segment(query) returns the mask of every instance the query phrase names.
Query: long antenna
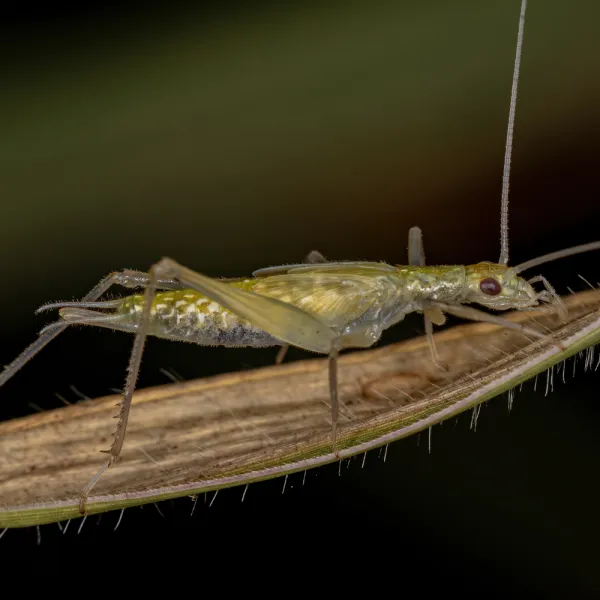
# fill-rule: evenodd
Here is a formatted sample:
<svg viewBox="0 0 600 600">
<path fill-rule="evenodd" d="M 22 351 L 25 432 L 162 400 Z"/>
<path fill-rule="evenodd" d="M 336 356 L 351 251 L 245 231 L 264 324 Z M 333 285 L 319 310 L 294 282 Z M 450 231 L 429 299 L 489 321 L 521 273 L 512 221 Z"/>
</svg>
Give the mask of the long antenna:
<svg viewBox="0 0 600 600">
<path fill-rule="evenodd" d="M 517 41 L 516 53 L 513 76 L 509 115 L 502 185 L 501 208 L 501 248 L 499 264 L 508 264 L 509 253 L 508 240 L 508 216 L 510 173 L 515 116 L 517 95 L 524 31 L 525 19 L 527 0 L 522 0 Z"/>
<path fill-rule="evenodd" d="M 600 241 L 596 241 L 553 252 L 530 260 L 512 268 L 515 273 L 520 273 L 533 267 L 565 257 L 600 249 Z"/>
</svg>

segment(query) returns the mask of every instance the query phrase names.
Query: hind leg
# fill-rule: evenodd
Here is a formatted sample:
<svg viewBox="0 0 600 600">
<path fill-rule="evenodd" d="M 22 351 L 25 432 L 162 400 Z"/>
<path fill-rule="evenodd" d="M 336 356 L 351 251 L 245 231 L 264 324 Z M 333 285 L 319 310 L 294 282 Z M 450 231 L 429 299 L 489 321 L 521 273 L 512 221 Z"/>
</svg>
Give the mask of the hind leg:
<svg viewBox="0 0 600 600">
<path fill-rule="evenodd" d="M 159 268 L 155 264 L 148 274 L 142 273 L 127 274 L 126 282 L 132 287 L 145 286 L 143 307 L 138 329 L 135 336 L 128 366 L 126 380 L 123 395 L 119 404 L 119 411 L 117 427 L 113 435 L 114 439 L 107 453 L 109 457 L 94 476 L 88 483 L 82 492 L 80 498 L 79 509 L 82 514 L 86 514 L 85 503 L 90 492 L 106 470 L 118 459 L 124 442 L 128 419 L 130 411 L 132 398 L 138 376 L 150 321 L 152 304 L 158 288 L 168 286 L 167 289 L 179 289 L 184 287 L 181 283 L 172 279 L 163 279 L 158 277 Z M 73 303 L 80 308 L 84 303 Z M 66 303 L 56 305 L 63 308 Z"/>
<path fill-rule="evenodd" d="M 0 375 L 0 387 L 13 376 L 51 341 L 66 329 L 70 323 L 59 321 L 44 328 L 36 340 L 21 353 L 13 362 L 6 366 L 4 370 Z M 104 278 L 83 297 L 80 304 L 84 305 L 95 302 L 114 285 L 119 285 L 132 289 L 146 286 L 150 280 L 149 274 L 128 270 L 123 271 L 111 273 Z M 182 287 L 181 283 L 167 279 L 162 279 L 156 283 L 163 289 L 177 289 Z M 52 303 L 41 307 L 37 312 L 61 306 L 61 303 Z M 107 464 L 88 486 L 90 488 L 108 466 Z"/>
<path fill-rule="evenodd" d="M 68 327 L 69 323 L 58 322 L 48 328 L 44 328 L 36 340 L 28 347 L 0 373 L 0 387 L 11 378 L 41 350 Z M 149 275 L 135 271 L 125 270 L 121 272 L 113 272 L 104 278 L 82 298 L 81 303 L 96 302 L 112 285 L 119 285 L 129 288 L 145 287 Z M 175 285 L 181 287 L 181 283 L 171 280 L 162 280 L 161 285 L 168 289 Z M 57 307 L 57 303 L 43 305 L 37 312 Z"/>
<path fill-rule="evenodd" d="M 85 503 L 90 492 L 106 470 L 118 459 L 124 442 L 127 424 L 144 348 L 151 321 L 152 305 L 159 283 L 163 281 L 179 282 L 184 287 L 196 290 L 231 312 L 246 320 L 280 340 L 320 353 L 328 353 L 336 334 L 320 320 L 293 306 L 267 297 L 233 287 L 226 282 L 206 277 L 167 258 L 164 258 L 150 268 L 147 278 L 142 311 L 135 335 L 129 362 L 123 396 L 120 403 L 119 418 L 112 445 L 108 451 L 109 457 L 82 491 L 79 505 L 81 514 L 85 514 Z"/>
</svg>

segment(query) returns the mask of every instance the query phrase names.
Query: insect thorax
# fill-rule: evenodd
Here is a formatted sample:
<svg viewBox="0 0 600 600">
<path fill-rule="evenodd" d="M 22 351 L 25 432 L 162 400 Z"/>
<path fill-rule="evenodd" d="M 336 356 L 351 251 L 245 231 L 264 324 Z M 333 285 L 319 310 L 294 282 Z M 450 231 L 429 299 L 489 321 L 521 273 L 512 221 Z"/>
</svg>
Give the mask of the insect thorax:
<svg viewBox="0 0 600 600">
<path fill-rule="evenodd" d="M 439 301 L 448 302 L 459 301 L 464 293 L 465 269 L 461 266 L 447 266 L 425 267 L 397 266 L 397 271 L 378 278 L 382 284 L 381 288 L 380 301 L 374 304 L 358 319 L 354 323 L 349 323 L 345 330 L 346 335 L 363 330 L 366 338 L 370 338 L 372 343 L 378 340 L 384 330 L 402 321 L 407 314 L 422 311 L 427 308 L 431 301 Z"/>
<path fill-rule="evenodd" d="M 453 266 L 425 266 L 421 267 L 411 266 L 398 266 L 398 272 L 400 280 L 399 295 L 404 303 L 414 306 L 413 310 L 419 310 L 429 301 L 438 301 L 449 302 L 458 300 L 464 292 L 465 278 L 465 268 L 459 265 Z"/>
</svg>

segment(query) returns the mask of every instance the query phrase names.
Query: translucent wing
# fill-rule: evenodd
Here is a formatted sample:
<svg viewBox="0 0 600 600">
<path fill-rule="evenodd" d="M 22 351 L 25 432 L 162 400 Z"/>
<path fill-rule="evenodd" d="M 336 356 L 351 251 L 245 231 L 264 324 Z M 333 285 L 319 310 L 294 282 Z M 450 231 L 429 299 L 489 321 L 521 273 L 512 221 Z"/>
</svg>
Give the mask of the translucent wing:
<svg viewBox="0 0 600 600">
<path fill-rule="evenodd" d="M 380 262 L 352 261 L 346 262 L 334 262 L 322 263 L 317 265 L 302 263 L 262 268 L 253 272 L 253 277 L 265 277 L 282 274 L 308 272 L 341 271 L 352 271 L 358 269 L 386 272 L 395 271 L 395 267 Z"/>
<path fill-rule="evenodd" d="M 252 289 L 255 293 L 267 296 L 297 307 L 303 311 L 314 316 L 335 330 L 355 321 L 372 308 L 378 308 L 385 299 L 387 289 L 376 277 L 365 275 L 365 270 L 347 267 L 336 273 L 333 269 L 325 269 L 321 265 L 310 268 L 307 272 L 302 269 L 283 275 L 277 275 L 258 279 Z"/>
<path fill-rule="evenodd" d="M 323 321 L 293 305 L 284 303 L 276 298 L 263 296 L 228 283 L 205 276 L 183 266 L 174 264 L 173 269 L 178 279 L 233 313 L 280 340 L 299 347 L 322 353 L 329 353 L 332 341 L 338 336 Z"/>
</svg>

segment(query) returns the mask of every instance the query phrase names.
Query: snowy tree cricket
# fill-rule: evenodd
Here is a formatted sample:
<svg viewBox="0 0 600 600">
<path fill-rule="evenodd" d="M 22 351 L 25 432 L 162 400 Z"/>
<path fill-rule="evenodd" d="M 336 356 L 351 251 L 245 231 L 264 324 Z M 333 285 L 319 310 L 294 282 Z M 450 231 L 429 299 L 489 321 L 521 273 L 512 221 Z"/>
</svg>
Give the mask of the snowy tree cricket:
<svg viewBox="0 0 600 600">
<path fill-rule="evenodd" d="M 475 303 L 492 310 L 553 310 L 560 316 L 565 316 L 564 304 L 548 281 L 541 274 L 527 280 L 518 275 L 526 270 L 556 259 L 600 248 L 600 241 L 562 250 L 533 259 L 515 267 L 508 266 L 508 192 L 517 92 L 527 0 L 522 0 L 511 96 L 501 199 L 501 251 L 498 263 L 482 262 L 471 265 L 426 266 L 421 230 L 415 226 L 409 231 L 407 266 L 373 262 L 328 262 L 317 252 L 311 253 L 303 263 L 259 269 L 250 278 L 212 279 L 192 270 L 166 257 L 152 266 L 147 273 L 126 270 L 109 274 L 78 302 L 59 302 L 42 306 L 39 311 L 59 309 L 60 320 L 43 328 L 37 339 L 0 374 L 1 386 L 53 339 L 70 325 L 91 325 L 134 333 L 134 339 L 116 429 L 108 458 L 81 493 L 80 510 L 84 515 L 87 496 L 106 470 L 117 461 L 123 446 L 131 404 L 147 335 L 207 345 L 266 347 L 281 346 L 276 362 L 281 362 L 289 345 L 328 356 L 328 374 L 332 416 L 331 433 L 331 458 L 338 457 L 337 435 L 339 408 L 337 377 L 337 361 L 340 351 L 349 348 L 367 348 L 376 343 L 384 330 L 400 322 L 409 313 L 422 312 L 433 361 L 438 362 L 433 339 L 433 325 L 443 325 L 445 314 L 498 324 L 535 338 L 550 339 L 546 334 L 466 305 Z M 143 293 L 105 301 L 99 300 L 114 284 L 133 290 L 143 288 Z M 535 283 L 543 284 L 541 292 L 532 288 Z M 550 338 L 552 343 L 560 346 L 560 342 Z"/>
</svg>

